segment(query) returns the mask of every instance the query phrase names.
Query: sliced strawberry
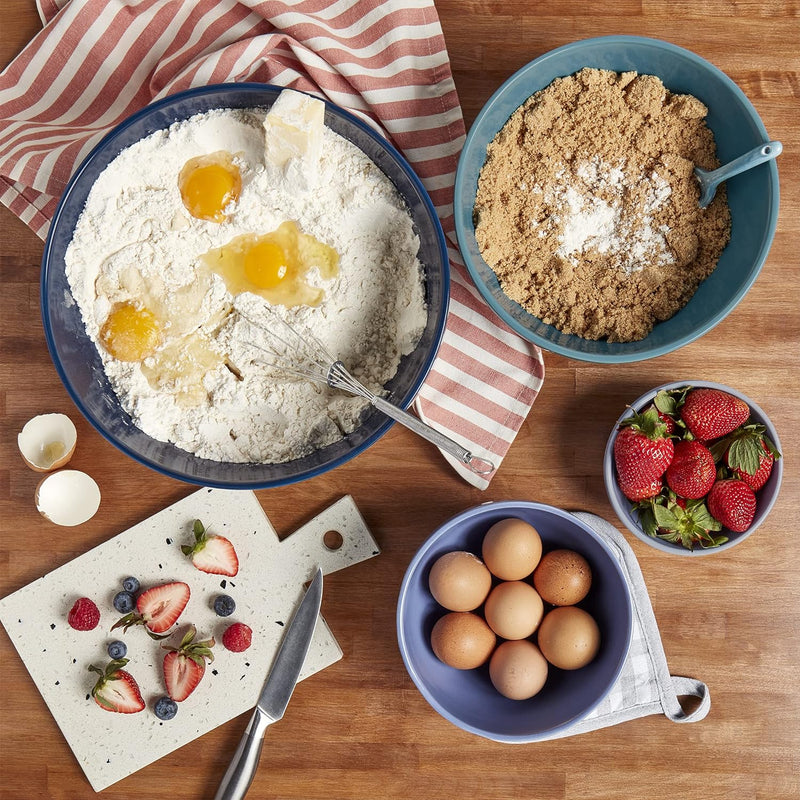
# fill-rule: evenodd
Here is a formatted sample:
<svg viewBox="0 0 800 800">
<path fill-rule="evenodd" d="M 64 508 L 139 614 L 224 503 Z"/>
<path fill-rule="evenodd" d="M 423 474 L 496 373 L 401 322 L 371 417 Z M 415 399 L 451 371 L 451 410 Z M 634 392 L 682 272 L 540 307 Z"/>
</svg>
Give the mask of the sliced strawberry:
<svg viewBox="0 0 800 800">
<path fill-rule="evenodd" d="M 681 440 L 675 444 L 673 459 L 666 471 L 665 477 L 669 488 L 679 496 L 689 499 L 698 499 L 704 497 L 714 484 L 716 477 L 716 467 L 712 453 L 705 445 L 696 440 Z"/>
<path fill-rule="evenodd" d="M 162 646 L 170 651 L 164 656 L 163 671 L 168 696 L 177 702 L 185 700 L 195 689 L 205 674 L 206 660 L 213 661 L 214 657 L 211 648 L 216 644 L 213 638 L 203 641 L 194 641 L 197 629 L 192 625 L 177 648 Z"/>
<path fill-rule="evenodd" d="M 744 401 L 724 391 L 712 388 L 695 388 L 688 393 L 680 410 L 680 417 L 694 437 L 703 441 L 711 440 L 727 435 L 746 422 L 750 415 L 750 409 Z"/>
<path fill-rule="evenodd" d="M 137 610 L 122 617 L 111 629 L 122 626 L 125 630 L 134 625 L 144 625 L 152 638 L 164 638 L 163 634 L 176 622 L 186 606 L 190 597 L 190 588 L 185 582 L 172 582 L 151 588 L 141 593 L 137 600 Z"/>
<path fill-rule="evenodd" d="M 193 527 L 195 541 L 193 545 L 183 545 L 181 549 L 184 554 L 191 557 L 193 565 L 200 570 L 207 573 L 234 576 L 238 573 L 239 561 L 233 544 L 225 537 L 208 533 L 200 520 L 195 520 Z"/>
<path fill-rule="evenodd" d="M 96 673 L 100 676 L 91 692 L 95 702 L 105 711 L 129 714 L 141 711 L 145 706 L 142 696 L 137 683 L 133 676 L 122 668 L 128 663 L 128 659 L 111 660 L 104 670 L 93 665 L 89 666 L 89 670 Z"/>
<path fill-rule="evenodd" d="M 714 484 L 707 498 L 707 503 L 710 514 L 725 527 L 735 532 L 744 532 L 749 528 L 753 521 L 756 509 L 756 499 L 753 490 L 743 481 L 736 479 L 719 480 Z"/>
</svg>

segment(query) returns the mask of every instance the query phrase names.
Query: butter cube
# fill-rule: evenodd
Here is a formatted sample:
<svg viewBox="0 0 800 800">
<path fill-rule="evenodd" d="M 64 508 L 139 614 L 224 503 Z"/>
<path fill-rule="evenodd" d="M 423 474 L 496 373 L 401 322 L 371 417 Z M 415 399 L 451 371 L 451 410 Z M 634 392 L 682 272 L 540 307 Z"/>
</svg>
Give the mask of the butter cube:
<svg viewBox="0 0 800 800">
<path fill-rule="evenodd" d="M 287 89 L 282 91 L 266 116 L 264 123 L 265 133 L 265 146 L 267 162 L 284 169 L 292 159 L 302 160 L 306 172 L 316 169 L 319 163 L 323 137 L 325 105 L 322 101 L 302 93 Z"/>
</svg>

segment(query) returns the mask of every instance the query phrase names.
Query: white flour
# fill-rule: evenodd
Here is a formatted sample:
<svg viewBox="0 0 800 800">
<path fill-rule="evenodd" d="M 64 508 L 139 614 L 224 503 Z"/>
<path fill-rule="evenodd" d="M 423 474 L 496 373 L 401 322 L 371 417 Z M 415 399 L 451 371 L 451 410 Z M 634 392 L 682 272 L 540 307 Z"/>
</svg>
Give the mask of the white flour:
<svg viewBox="0 0 800 800">
<path fill-rule="evenodd" d="M 218 110 L 178 123 L 131 146 L 111 163 L 94 185 L 66 255 L 67 275 L 90 337 L 95 341 L 113 304 L 133 299 L 169 316 L 168 330 L 184 360 L 200 330 L 212 343 L 196 352 L 212 353 L 211 368 L 190 376 L 169 374 L 163 352 L 140 363 L 117 361 L 98 343 L 107 374 L 124 408 L 144 432 L 207 459 L 240 462 L 279 462 L 294 459 L 337 440 L 356 427 L 365 402 L 254 364 L 253 330 L 236 312 L 240 308 L 252 319 L 265 319 L 266 302 L 254 294 L 242 294 L 233 300 L 219 276 L 198 272 L 198 257 L 241 234 L 273 232 L 285 220 L 295 220 L 300 230 L 333 247 L 340 255 L 339 277 L 319 283 L 326 291 L 320 307 L 274 308 L 297 327 L 306 327 L 368 387 L 377 391 L 395 374 L 401 356 L 414 349 L 426 323 L 421 267 L 416 256 L 419 245 L 407 210 L 390 181 L 359 149 L 326 128 L 317 185 L 300 185 L 264 161 L 263 112 Z M 177 183 L 178 172 L 190 157 L 221 150 L 235 154 L 243 177 L 242 195 L 225 223 L 193 219 L 183 208 Z"/>
<path fill-rule="evenodd" d="M 640 270 L 650 263 L 670 264 L 675 262 L 665 237 L 670 231 L 666 226 L 655 228 L 651 218 L 671 195 L 670 184 L 655 172 L 643 177 L 626 174 L 623 164 L 611 165 L 596 158 L 561 170 L 555 177 L 555 184 L 548 189 L 544 198 L 554 212 L 537 235 L 541 238 L 547 236 L 552 226 L 560 226 L 557 255 L 575 265 L 588 253 L 594 252 L 611 256 L 615 267 L 629 274 Z M 534 186 L 533 191 L 543 193 L 542 187 Z"/>
</svg>

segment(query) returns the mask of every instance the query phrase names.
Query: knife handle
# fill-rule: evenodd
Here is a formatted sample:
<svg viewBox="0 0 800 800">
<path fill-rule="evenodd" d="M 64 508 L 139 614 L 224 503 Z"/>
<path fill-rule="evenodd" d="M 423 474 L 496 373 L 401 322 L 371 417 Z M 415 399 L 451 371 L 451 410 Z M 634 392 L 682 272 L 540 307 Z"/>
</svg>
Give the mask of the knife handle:
<svg viewBox="0 0 800 800">
<path fill-rule="evenodd" d="M 243 800 L 254 778 L 260 759 L 264 734 L 271 721 L 260 710 L 256 709 L 241 739 L 236 751 L 215 795 L 214 800 Z"/>
</svg>

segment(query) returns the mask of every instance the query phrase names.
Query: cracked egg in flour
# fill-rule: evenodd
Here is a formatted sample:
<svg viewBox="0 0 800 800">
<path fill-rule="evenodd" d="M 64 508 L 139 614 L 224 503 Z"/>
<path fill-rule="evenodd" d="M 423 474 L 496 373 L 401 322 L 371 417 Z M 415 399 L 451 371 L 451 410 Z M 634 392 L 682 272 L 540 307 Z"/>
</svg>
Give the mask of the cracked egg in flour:
<svg viewBox="0 0 800 800">
<path fill-rule="evenodd" d="M 98 347 L 107 376 L 124 409 L 144 432 L 204 458 L 221 461 L 274 463 L 295 459 L 342 438 L 359 425 L 365 402 L 258 365 L 242 315 L 259 321 L 273 313 L 308 331 L 350 366 L 357 378 L 378 392 L 395 374 L 401 357 L 414 349 L 427 323 L 418 242 L 409 212 L 390 180 L 358 148 L 326 127 L 312 97 L 284 91 L 271 111 L 220 109 L 201 114 L 150 135 L 120 153 L 94 183 L 66 254 L 67 276 L 89 335 Z"/>
</svg>

